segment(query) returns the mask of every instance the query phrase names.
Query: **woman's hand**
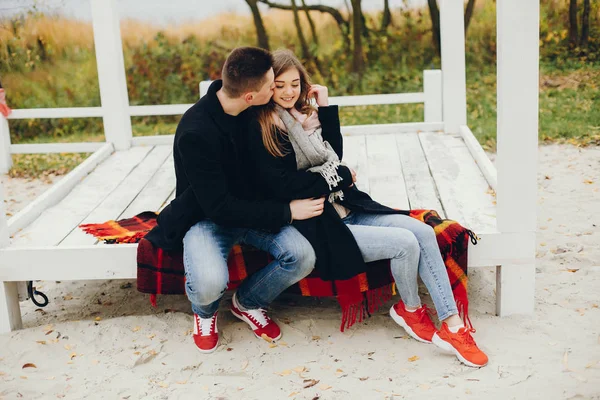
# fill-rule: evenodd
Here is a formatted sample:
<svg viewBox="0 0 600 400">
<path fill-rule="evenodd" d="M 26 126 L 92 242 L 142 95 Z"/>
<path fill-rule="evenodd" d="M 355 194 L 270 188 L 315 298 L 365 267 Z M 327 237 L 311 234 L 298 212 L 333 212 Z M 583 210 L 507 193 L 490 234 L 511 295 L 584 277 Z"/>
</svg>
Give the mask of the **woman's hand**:
<svg viewBox="0 0 600 400">
<path fill-rule="evenodd" d="M 290 202 L 290 209 L 292 216 L 292 220 L 304 220 L 312 218 L 321 215 L 323 212 L 325 197 L 314 199 L 306 199 L 294 200 Z"/>
<path fill-rule="evenodd" d="M 307 96 L 309 97 L 314 96 L 318 106 L 323 107 L 328 106 L 328 91 L 327 87 L 321 85 L 313 84 L 310 89 Z"/>
</svg>

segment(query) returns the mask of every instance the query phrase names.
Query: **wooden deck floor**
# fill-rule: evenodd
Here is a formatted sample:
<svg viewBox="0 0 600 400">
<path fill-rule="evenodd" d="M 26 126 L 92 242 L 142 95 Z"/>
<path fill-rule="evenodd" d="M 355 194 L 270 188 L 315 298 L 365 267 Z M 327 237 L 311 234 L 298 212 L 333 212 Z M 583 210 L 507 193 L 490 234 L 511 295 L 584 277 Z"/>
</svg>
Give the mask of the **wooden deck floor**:
<svg viewBox="0 0 600 400">
<path fill-rule="evenodd" d="M 477 232 L 494 232 L 496 223 L 494 198 L 484 177 L 461 138 L 441 133 L 426 132 L 344 137 L 344 160 L 357 171 L 359 188 L 370 193 L 373 198 L 389 206 L 400 208 L 429 208 L 437 210 L 444 216 L 457 220 Z M 127 218 L 145 210 L 159 210 L 174 197 L 175 180 L 171 145 L 133 147 L 129 150 L 114 153 L 88 175 L 58 204 L 44 211 L 42 215 L 27 227 L 14 234 L 11 240 L 10 248 L 57 246 L 61 247 L 88 246 L 97 243 L 93 237 L 84 233 L 78 228 L 79 224 L 102 222 L 111 219 Z"/>
</svg>

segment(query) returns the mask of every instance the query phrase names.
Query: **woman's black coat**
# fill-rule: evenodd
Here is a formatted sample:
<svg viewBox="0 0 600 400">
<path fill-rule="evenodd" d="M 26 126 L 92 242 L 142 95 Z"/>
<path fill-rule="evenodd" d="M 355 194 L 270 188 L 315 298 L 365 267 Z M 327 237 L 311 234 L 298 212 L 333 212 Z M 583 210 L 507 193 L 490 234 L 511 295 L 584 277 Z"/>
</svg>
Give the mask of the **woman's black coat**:
<svg viewBox="0 0 600 400">
<path fill-rule="evenodd" d="M 272 156 L 266 149 L 263 143 L 259 124 L 254 121 L 250 126 L 248 139 L 249 159 L 255 167 L 257 194 L 260 198 L 285 201 L 326 196 L 333 191 L 343 189 L 344 199 L 341 203 L 353 212 L 359 212 L 379 214 L 408 214 L 408 212 L 391 209 L 372 200 L 369 195 L 361 191 L 352 183 L 351 174 L 348 168 L 344 166 L 338 167 L 338 173 L 343 180 L 331 191 L 324 178 L 318 173 L 297 170 L 295 153 L 289 141 L 282 132 L 278 130 L 279 140 L 286 145 L 286 155 L 282 157 Z M 330 203 L 326 200 L 323 215 L 311 219 L 293 222 L 294 226 L 308 239 L 315 251 L 317 259 L 316 267 L 321 278 L 327 280 L 339 280 L 348 279 L 365 271 L 366 267 L 356 241 L 351 232 Z M 329 142 L 341 161 L 343 156 L 343 143 L 337 106 L 319 107 L 318 114 L 322 129 L 323 139 Z"/>
</svg>

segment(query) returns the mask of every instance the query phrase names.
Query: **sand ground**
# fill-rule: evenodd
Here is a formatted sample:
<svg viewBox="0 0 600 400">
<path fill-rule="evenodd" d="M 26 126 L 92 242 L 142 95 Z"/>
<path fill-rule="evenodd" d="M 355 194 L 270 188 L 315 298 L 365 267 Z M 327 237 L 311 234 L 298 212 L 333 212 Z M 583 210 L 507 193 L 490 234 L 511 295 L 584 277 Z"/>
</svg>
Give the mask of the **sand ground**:
<svg viewBox="0 0 600 400">
<path fill-rule="evenodd" d="M 229 296 L 223 301 L 219 324 L 222 339 L 219 349 L 210 356 L 197 353 L 191 339 L 192 320 L 190 306 L 184 296 L 161 296 L 157 310 L 151 307 L 146 296 L 136 292 L 135 282 L 119 281 L 38 282 L 37 286 L 51 298 L 50 306 L 40 310 L 30 302 L 21 303 L 25 329 L 0 336 L 0 399 L 92 398 L 113 399 L 381 399 L 423 398 L 564 399 L 600 399 L 600 186 L 600 147 L 581 149 L 567 145 L 552 145 L 539 147 L 539 193 L 535 315 L 495 317 L 495 269 L 483 268 L 470 270 L 471 318 L 476 328 L 475 338 L 491 359 L 489 365 L 480 369 L 469 368 L 433 346 L 412 341 L 386 314 L 391 302 L 368 320 L 344 333 L 339 332 L 340 312 L 335 300 L 283 296 L 272 305 L 272 316 L 280 322 L 285 335 L 276 347 L 253 337 L 247 326 L 228 313 Z M 45 184 L 4 178 L 8 212 L 13 213 L 45 189 Z"/>
</svg>

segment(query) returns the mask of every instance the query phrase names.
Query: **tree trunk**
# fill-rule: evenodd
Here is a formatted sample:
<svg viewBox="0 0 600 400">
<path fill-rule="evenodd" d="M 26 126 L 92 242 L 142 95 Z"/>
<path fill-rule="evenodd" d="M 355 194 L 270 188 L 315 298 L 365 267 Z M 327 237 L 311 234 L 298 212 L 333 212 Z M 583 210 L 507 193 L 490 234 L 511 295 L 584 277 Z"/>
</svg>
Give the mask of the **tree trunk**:
<svg viewBox="0 0 600 400">
<path fill-rule="evenodd" d="M 577 46 L 578 39 L 577 6 L 577 0 L 570 0 L 569 11 L 569 45 L 573 48 Z"/>
<path fill-rule="evenodd" d="M 468 2 L 465 11 L 464 18 L 464 22 L 465 38 L 467 33 L 468 27 L 472 18 L 476 0 L 468 0 Z"/>
<path fill-rule="evenodd" d="M 245 0 L 251 9 L 257 34 L 257 46 L 270 51 L 269 40 L 260 12 L 257 4 L 258 0 Z"/>
<path fill-rule="evenodd" d="M 441 50 L 440 27 L 440 14 L 438 6 L 436 0 L 428 0 L 428 5 L 432 24 L 432 28 L 433 42 L 438 56 L 441 56 Z"/>
<path fill-rule="evenodd" d="M 302 5 L 311 30 L 312 37 L 313 41 L 317 46 L 319 45 L 318 38 L 316 31 L 316 28 L 313 20 L 311 16 L 310 15 L 310 11 L 307 6 L 305 0 L 302 0 Z"/>
<path fill-rule="evenodd" d="M 299 39 L 302 51 L 302 57 L 309 62 L 312 58 L 305 38 L 303 33 L 300 21 L 298 9 L 295 0 L 291 0 L 292 10 L 294 18 L 294 22 L 297 30 L 297 34 Z"/>
<path fill-rule="evenodd" d="M 389 0 L 384 0 L 384 8 L 382 18 L 381 27 L 381 31 L 385 31 L 390 24 L 392 24 L 392 18 L 390 9 L 389 4 Z"/>
<path fill-rule="evenodd" d="M 353 48 L 353 58 L 352 71 L 361 75 L 364 71 L 365 67 L 363 55 L 362 37 L 363 27 L 363 18 L 361 6 L 361 0 L 351 0 L 352 8 L 352 26 Z"/>
<path fill-rule="evenodd" d="M 584 0 L 584 6 L 582 15 L 581 30 L 581 37 L 579 43 L 580 47 L 585 50 L 588 46 L 589 40 L 589 30 L 590 8 L 590 0 Z"/>
</svg>

